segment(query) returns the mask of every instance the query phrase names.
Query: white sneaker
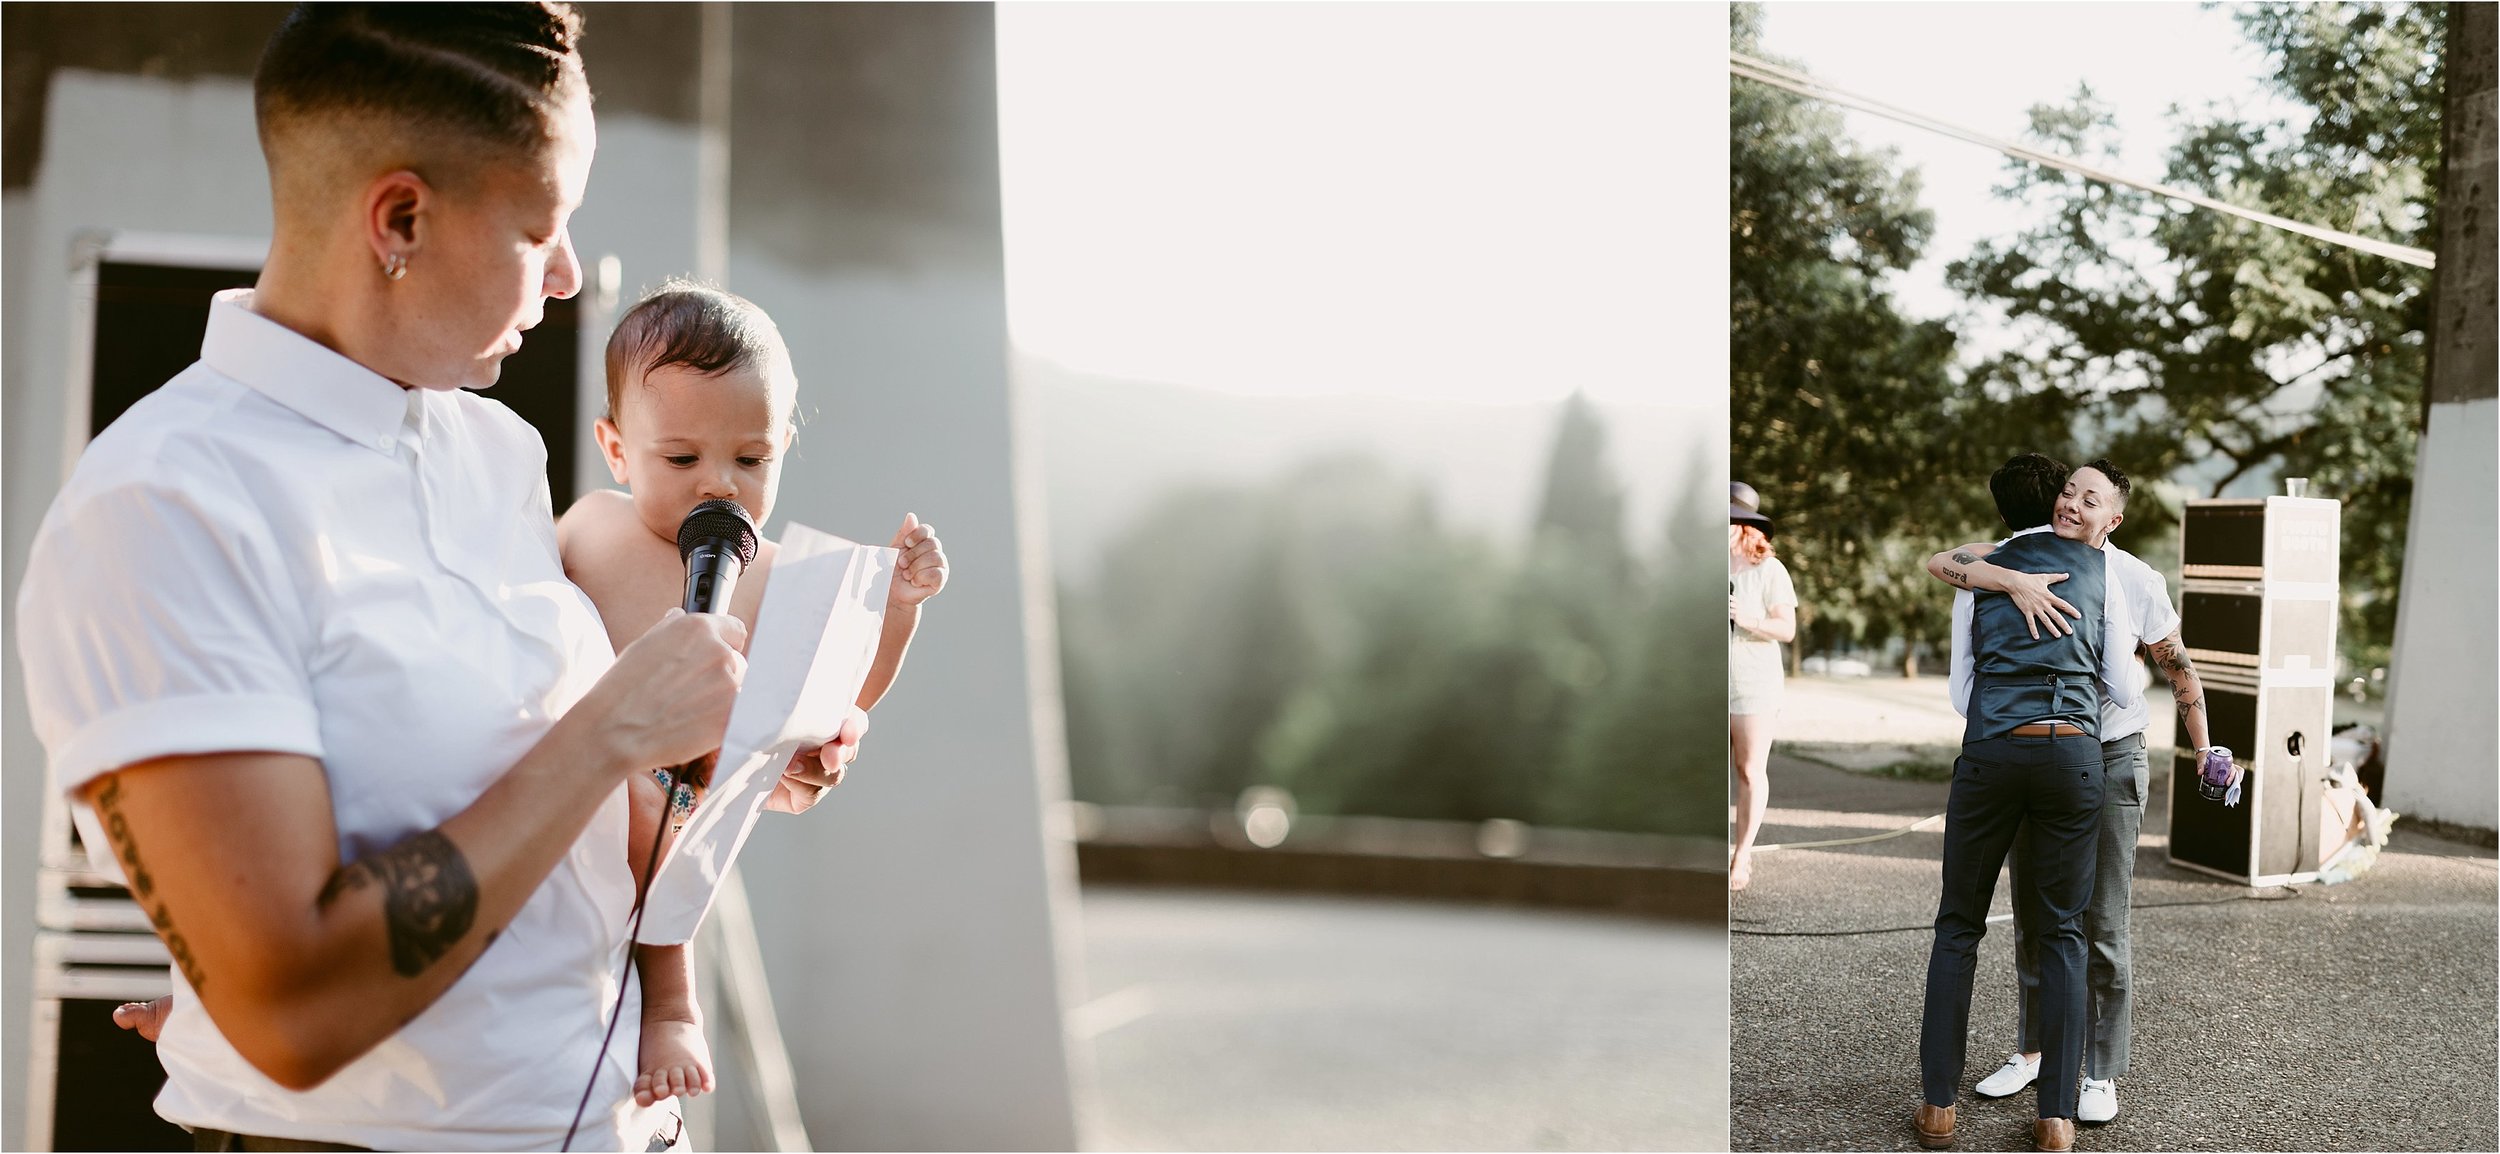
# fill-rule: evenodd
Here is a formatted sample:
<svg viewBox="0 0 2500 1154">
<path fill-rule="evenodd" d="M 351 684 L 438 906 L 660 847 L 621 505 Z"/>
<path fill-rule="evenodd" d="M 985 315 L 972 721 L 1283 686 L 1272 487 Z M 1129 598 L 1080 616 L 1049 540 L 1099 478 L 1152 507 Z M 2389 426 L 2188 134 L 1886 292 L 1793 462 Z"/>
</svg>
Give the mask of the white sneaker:
<svg viewBox="0 0 2500 1154">
<path fill-rule="evenodd" d="M 2077 1121 L 2085 1123 L 2104 1123 L 2116 1118 L 2118 1106 L 2114 1080 L 2085 1078 L 2082 1082 L 2078 1106 Z"/>
<path fill-rule="evenodd" d="M 2000 1098 L 2012 1095 L 2032 1084 L 2038 1077 L 2040 1060 L 2016 1053 L 2010 1056 L 2002 1066 L 1975 1086 L 1975 1092 L 1984 1097 Z"/>
</svg>

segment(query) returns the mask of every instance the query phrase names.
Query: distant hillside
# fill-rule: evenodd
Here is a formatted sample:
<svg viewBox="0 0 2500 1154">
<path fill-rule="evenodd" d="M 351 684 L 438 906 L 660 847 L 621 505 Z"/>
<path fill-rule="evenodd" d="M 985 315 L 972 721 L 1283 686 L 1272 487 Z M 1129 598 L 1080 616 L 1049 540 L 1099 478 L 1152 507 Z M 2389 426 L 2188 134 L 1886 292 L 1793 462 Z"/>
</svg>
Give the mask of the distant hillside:
<svg viewBox="0 0 2500 1154">
<path fill-rule="evenodd" d="M 1434 495 L 1444 520 L 1515 547 L 1526 540 L 1561 402 L 1491 404 L 1364 396 L 1264 397 L 1179 385 L 1098 378 L 1026 358 L 1015 366 L 1040 442 L 1053 566 L 1063 578 L 1091 573 L 1106 542 L 1150 503 L 1175 487 L 1193 483 L 1256 484 L 1311 456 L 1351 451 L 1367 453 L 1422 482 Z M 1627 536 L 1643 556 L 1655 551 L 1671 493 L 1697 476 L 1706 480 L 1724 473 L 1724 408 L 1599 403 L 1607 434 L 1605 458 L 1627 491 Z M 1721 463 L 1705 472 L 1700 460 L 1714 456 Z"/>
</svg>

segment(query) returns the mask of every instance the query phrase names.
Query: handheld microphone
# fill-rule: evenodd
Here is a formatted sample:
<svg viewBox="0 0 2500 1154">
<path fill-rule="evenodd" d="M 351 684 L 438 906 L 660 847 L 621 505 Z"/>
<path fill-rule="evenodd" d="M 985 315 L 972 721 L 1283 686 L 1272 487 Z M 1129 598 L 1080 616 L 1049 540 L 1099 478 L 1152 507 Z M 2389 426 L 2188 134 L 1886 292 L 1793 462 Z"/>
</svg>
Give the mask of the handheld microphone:
<svg viewBox="0 0 2500 1154">
<path fill-rule="evenodd" d="M 727 612 L 737 580 L 756 554 L 760 537 L 752 520 L 742 507 L 730 500 L 716 499 L 701 502 L 686 516 L 677 534 L 678 549 L 687 569 L 682 607 L 686 613 Z"/>
</svg>

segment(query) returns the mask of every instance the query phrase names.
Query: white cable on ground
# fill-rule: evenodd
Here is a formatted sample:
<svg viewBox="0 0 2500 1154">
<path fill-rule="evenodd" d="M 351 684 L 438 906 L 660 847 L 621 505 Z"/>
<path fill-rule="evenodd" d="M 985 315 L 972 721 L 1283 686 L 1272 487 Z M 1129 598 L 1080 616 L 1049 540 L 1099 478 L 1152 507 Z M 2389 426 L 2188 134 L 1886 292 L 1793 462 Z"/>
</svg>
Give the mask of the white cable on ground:
<svg viewBox="0 0 2500 1154">
<path fill-rule="evenodd" d="M 1841 839 L 1795 843 L 1786 843 L 1755 846 L 1752 852 L 1759 854 L 1785 849 L 1820 848 L 1864 844 L 1899 837 L 1942 821 L 1946 815 L 1939 813 L 1919 820 L 1907 826 L 1877 834 Z"/>
<path fill-rule="evenodd" d="M 1805 74 L 1731 50 L 1731 74 L 1812 98 L 1873 114 L 1995 150 L 2013 158 L 2082 175 L 2086 178 L 2182 201 L 2315 239 L 2428 269 L 2435 267 L 2435 255 L 2429 251 L 2317 226 L 2224 202 L 2197 192 L 2133 178 L 1973 130 L 1828 85 Z"/>
</svg>

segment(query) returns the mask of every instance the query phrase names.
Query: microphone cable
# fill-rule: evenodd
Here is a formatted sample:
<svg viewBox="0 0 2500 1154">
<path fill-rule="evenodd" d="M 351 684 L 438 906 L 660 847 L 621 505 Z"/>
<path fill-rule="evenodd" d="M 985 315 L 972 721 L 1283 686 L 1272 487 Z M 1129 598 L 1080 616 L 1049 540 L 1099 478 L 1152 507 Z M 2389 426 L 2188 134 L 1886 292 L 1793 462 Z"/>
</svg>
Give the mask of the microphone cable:
<svg viewBox="0 0 2500 1154">
<path fill-rule="evenodd" d="M 624 968 L 620 974 L 619 987 L 606 1031 L 561 1148 L 569 1152 L 619 1023 L 636 950 L 651 879 L 656 870 L 669 829 L 668 821 L 679 785 L 679 773 L 690 767 L 680 767 L 673 771 L 664 771 L 662 812 L 631 911 Z"/>
</svg>

